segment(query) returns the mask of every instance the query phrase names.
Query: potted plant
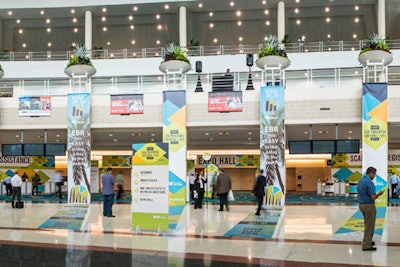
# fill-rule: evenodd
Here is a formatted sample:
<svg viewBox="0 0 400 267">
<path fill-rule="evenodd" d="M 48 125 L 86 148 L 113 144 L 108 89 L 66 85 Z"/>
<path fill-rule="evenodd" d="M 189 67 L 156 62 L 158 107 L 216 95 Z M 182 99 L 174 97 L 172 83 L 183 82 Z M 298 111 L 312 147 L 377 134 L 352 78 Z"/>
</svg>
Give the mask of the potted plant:
<svg viewBox="0 0 400 267">
<path fill-rule="evenodd" d="M 87 77 L 93 76 L 96 72 L 96 70 L 92 64 L 90 59 L 88 56 L 88 51 L 85 46 L 84 44 L 80 44 L 76 46 L 75 46 L 73 51 L 73 55 L 71 57 L 67 66 L 64 71 L 67 75 L 71 77 L 74 75 L 87 75 Z"/>
<path fill-rule="evenodd" d="M 256 64 L 259 68 L 264 69 L 267 67 L 279 67 L 283 69 L 287 68 L 290 64 L 286 51 L 280 43 L 275 35 L 270 35 L 266 41 L 264 45 L 260 50 L 258 54 L 258 59 L 256 60 Z"/>
<path fill-rule="evenodd" d="M 390 64 L 393 60 L 393 56 L 392 56 L 389 48 L 384 39 L 383 40 L 379 34 L 377 34 L 373 33 L 372 37 L 371 38 L 362 48 L 359 54 L 358 59 L 360 63 L 364 66 L 365 66 L 369 63 L 378 63 L 382 62 L 384 66 L 386 66 Z"/>
<path fill-rule="evenodd" d="M 159 67 L 160 71 L 164 73 L 171 72 L 180 72 L 184 73 L 188 72 L 191 68 L 190 62 L 186 55 L 186 53 L 184 49 L 177 44 L 173 42 L 170 42 L 166 44 L 164 60 L 160 65 Z"/>
<path fill-rule="evenodd" d="M 4 71 L 1 65 L 0 66 L 0 77 L 1 79 L 4 75 Z"/>
</svg>

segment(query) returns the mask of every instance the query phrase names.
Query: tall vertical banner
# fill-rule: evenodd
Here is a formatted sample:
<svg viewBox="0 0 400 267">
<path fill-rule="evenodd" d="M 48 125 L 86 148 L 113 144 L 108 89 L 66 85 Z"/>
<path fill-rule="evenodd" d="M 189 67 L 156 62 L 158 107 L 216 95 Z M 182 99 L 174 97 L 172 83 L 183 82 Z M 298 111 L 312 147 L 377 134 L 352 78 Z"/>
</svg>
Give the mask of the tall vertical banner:
<svg viewBox="0 0 400 267">
<path fill-rule="evenodd" d="M 74 204 L 90 204 L 90 187 L 91 167 L 90 154 L 91 150 L 90 129 L 90 93 L 72 93 L 68 95 L 68 119 L 67 123 L 68 131 L 67 133 L 68 137 L 67 149 L 68 147 L 68 202 Z"/>
<path fill-rule="evenodd" d="M 183 90 L 178 90 L 174 91 L 163 91 L 163 142 L 169 144 L 169 209 L 170 223 L 169 227 L 173 229 L 176 228 L 177 222 L 186 204 L 186 154 L 187 138 L 186 127 L 186 92 Z"/>
<path fill-rule="evenodd" d="M 260 168 L 265 170 L 268 186 L 266 190 L 266 204 L 269 206 L 279 206 L 284 205 L 285 199 L 286 172 L 285 163 L 285 136 L 284 113 L 284 86 L 262 86 L 260 90 Z"/>
<path fill-rule="evenodd" d="M 152 230 L 168 230 L 169 222 L 169 207 L 168 202 L 169 188 L 168 151 L 168 143 L 148 143 L 144 144 L 132 144 L 133 153 L 132 160 L 131 184 L 132 202 L 131 206 L 132 218 L 132 228 L 136 228 Z"/>
<path fill-rule="evenodd" d="M 379 191 L 385 188 L 385 193 L 375 201 L 376 206 L 387 206 L 387 184 L 388 162 L 388 113 L 387 90 L 387 83 L 364 83 L 363 86 L 362 111 L 362 117 L 363 121 L 362 126 L 362 137 L 363 143 L 362 150 L 363 162 L 362 167 L 365 174 L 366 169 L 371 166 L 377 168 L 377 174 L 375 180 L 376 191 Z"/>
</svg>

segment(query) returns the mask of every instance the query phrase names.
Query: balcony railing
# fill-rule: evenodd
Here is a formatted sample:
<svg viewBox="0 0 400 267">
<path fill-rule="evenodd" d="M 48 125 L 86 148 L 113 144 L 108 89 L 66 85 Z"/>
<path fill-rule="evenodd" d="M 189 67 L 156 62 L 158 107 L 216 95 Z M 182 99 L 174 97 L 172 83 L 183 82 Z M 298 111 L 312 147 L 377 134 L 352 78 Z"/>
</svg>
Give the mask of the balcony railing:
<svg viewBox="0 0 400 267">
<path fill-rule="evenodd" d="M 288 53 L 311 52 L 347 51 L 353 51 L 360 50 L 368 40 L 353 41 L 326 41 L 314 42 L 294 43 L 286 43 L 285 48 Z M 237 45 L 224 45 L 187 47 L 187 52 L 188 56 L 213 56 L 220 55 L 243 54 L 257 54 L 260 48 L 264 44 L 239 44 Z M 139 58 L 146 58 L 163 57 L 166 51 L 162 46 L 157 48 L 120 49 L 91 50 L 92 59 L 116 59 Z M 0 52 L 0 61 L 46 61 L 67 60 L 71 57 L 72 51 L 42 51 L 12 52 Z M 400 39 L 386 40 L 391 49 L 400 49 Z"/>
</svg>

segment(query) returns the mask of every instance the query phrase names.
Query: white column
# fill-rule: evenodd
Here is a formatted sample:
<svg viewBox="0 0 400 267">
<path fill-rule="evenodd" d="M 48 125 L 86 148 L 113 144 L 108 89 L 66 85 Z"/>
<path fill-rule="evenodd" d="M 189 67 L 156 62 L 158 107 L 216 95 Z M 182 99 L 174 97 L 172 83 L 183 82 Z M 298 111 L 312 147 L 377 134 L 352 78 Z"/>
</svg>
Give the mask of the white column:
<svg viewBox="0 0 400 267">
<path fill-rule="evenodd" d="M 92 11 L 86 11 L 85 14 L 85 45 L 87 49 L 91 50 L 92 48 Z"/>
<path fill-rule="evenodd" d="M 182 47 L 186 47 L 187 45 L 187 11 L 185 6 L 181 6 L 179 9 L 179 45 Z"/>
<path fill-rule="evenodd" d="M 377 10 L 377 19 L 378 33 L 384 40 L 386 37 L 385 18 L 385 0 L 376 0 L 378 1 Z"/>
<path fill-rule="evenodd" d="M 281 0 L 278 4 L 277 9 L 277 37 L 279 41 L 279 42 L 284 38 L 285 34 L 285 3 L 282 1 Z"/>
</svg>

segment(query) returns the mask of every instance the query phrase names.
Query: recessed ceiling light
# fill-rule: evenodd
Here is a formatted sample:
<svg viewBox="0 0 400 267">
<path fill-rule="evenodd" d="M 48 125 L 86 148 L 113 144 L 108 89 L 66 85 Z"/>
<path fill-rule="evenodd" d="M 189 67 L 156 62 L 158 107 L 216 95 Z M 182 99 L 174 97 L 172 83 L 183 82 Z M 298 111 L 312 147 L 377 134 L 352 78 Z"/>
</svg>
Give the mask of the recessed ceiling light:
<svg viewBox="0 0 400 267">
<path fill-rule="evenodd" d="M 50 19 L 46 19 L 46 23 L 48 24 L 52 21 Z"/>
<path fill-rule="evenodd" d="M 295 0 L 296 3 L 299 3 L 301 1 L 299 0 Z"/>
<path fill-rule="evenodd" d="M 137 11 L 138 9 L 137 5 L 136 7 L 135 5 L 133 8 L 134 11 Z"/>
<path fill-rule="evenodd" d="M 270 25 L 270 21 L 268 19 L 265 24 L 268 26 Z"/>
<path fill-rule="evenodd" d="M 133 16 L 130 15 L 128 18 L 129 20 L 133 20 Z"/>
<path fill-rule="evenodd" d="M 208 139 L 211 141 L 212 141 L 215 139 L 213 138 Z"/>
<path fill-rule="evenodd" d="M 156 43 L 159 44 L 160 44 L 160 40 L 157 40 Z"/>
<path fill-rule="evenodd" d="M 107 31 L 107 27 L 103 27 L 103 30 L 104 32 Z"/>
<path fill-rule="evenodd" d="M 327 38 L 331 38 L 331 34 L 327 34 Z"/>
<path fill-rule="evenodd" d="M 217 37 L 216 39 L 215 37 L 213 40 L 214 43 L 217 43 L 218 41 Z"/>
<path fill-rule="evenodd" d="M 243 38 L 241 36 L 238 38 L 239 42 L 242 42 L 243 40 Z"/>
<path fill-rule="evenodd" d="M 135 28 L 134 25 L 130 25 L 130 29 L 133 30 Z"/>
<path fill-rule="evenodd" d="M 241 20 L 240 22 L 239 20 L 237 23 L 238 26 L 241 26 L 242 24 Z"/>
<path fill-rule="evenodd" d="M 328 23 L 331 21 L 330 17 L 327 17 L 326 20 L 327 24 Z"/>
<path fill-rule="evenodd" d="M 114 142 L 117 142 L 119 140 L 117 139 L 113 139 Z"/>
<path fill-rule="evenodd" d="M 330 10 L 330 8 L 329 7 L 325 7 L 325 12 L 329 12 Z"/>
<path fill-rule="evenodd" d="M 356 39 L 357 38 L 357 34 L 353 34 L 353 38 Z"/>
<path fill-rule="evenodd" d="M 133 40 L 132 39 L 131 44 L 135 44 L 135 40 Z"/>
<path fill-rule="evenodd" d="M 359 22 L 359 18 L 357 16 L 354 20 L 355 23 L 358 23 Z"/>
<path fill-rule="evenodd" d="M 45 10 L 41 10 L 40 13 L 42 15 L 44 15 L 45 12 L 43 11 Z"/>
<path fill-rule="evenodd" d="M 294 13 L 297 13 L 295 14 L 299 13 L 299 9 L 297 8 L 296 8 L 294 9 Z"/>
<path fill-rule="evenodd" d="M 252 139 L 253 138 L 249 137 L 248 140 L 251 141 Z"/>
<path fill-rule="evenodd" d="M 202 8 L 203 6 L 202 2 L 201 4 L 200 2 L 198 5 L 199 8 Z"/>
<path fill-rule="evenodd" d="M 59 142 L 58 138 L 56 141 L 57 142 Z"/>
<path fill-rule="evenodd" d="M 26 43 L 23 43 L 22 46 L 24 48 L 26 48 Z"/>
<path fill-rule="evenodd" d="M 14 136 L 18 138 L 20 136 L 18 134 Z"/>
<path fill-rule="evenodd" d="M 269 14 L 269 10 L 267 9 L 265 9 L 264 12 L 265 15 L 268 15 Z"/>
<path fill-rule="evenodd" d="M 155 136 L 155 133 L 152 133 L 151 136 Z"/>
<path fill-rule="evenodd" d="M 306 132 L 305 130 L 304 134 L 308 134 L 307 130 Z"/>
<path fill-rule="evenodd" d="M 219 135 L 224 136 L 226 136 L 230 134 L 228 131 L 221 131 L 220 133 L 219 131 Z"/>
<path fill-rule="evenodd" d="M 249 135 L 252 135 L 252 132 L 248 132 Z"/>
<path fill-rule="evenodd" d="M 237 11 L 236 12 L 236 16 L 240 17 L 242 14 L 243 13 L 239 10 Z"/>
<path fill-rule="evenodd" d="M 167 4 L 163 7 L 167 10 L 169 9 L 169 5 Z"/>
<path fill-rule="evenodd" d="M 349 135 L 347 139 L 352 139 Z"/>
<path fill-rule="evenodd" d="M 156 19 L 160 19 L 161 15 L 160 17 L 160 14 L 157 14 L 156 17 Z"/>
<path fill-rule="evenodd" d="M 18 25 L 20 23 L 20 19 L 17 19 L 16 22 Z"/>
<path fill-rule="evenodd" d="M 299 20 L 296 20 L 296 24 L 299 25 L 301 24 L 301 20 L 297 19 Z"/>
<path fill-rule="evenodd" d="M 75 23 L 77 22 L 77 18 L 73 18 L 72 20 L 74 24 Z"/>
<path fill-rule="evenodd" d="M 103 7 L 105 8 L 102 8 L 102 12 L 107 12 L 107 8 Z"/>
<path fill-rule="evenodd" d="M 206 132 L 205 135 L 208 136 L 209 134 L 210 133 Z"/>
<path fill-rule="evenodd" d="M 262 3 L 264 5 L 266 5 L 267 1 L 265 0 L 263 0 Z"/>
<path fill-rule="evenodd" d="M 232 0 L 230 3 L 230 6 L 234 6 L 235 4 Z"/>
<path fill-rule="evenodd" d="M 354 7 L 357 12 L 359 10 L 359 6 L 357 5 Z"/>
<path fill-rule="evenodd" d="M 75 12 L 74 8 L 73 10 L 72 8 L 70 12 L 72 13 L 70 14 L 72 14 L 76 13 Z"/>
<path fill-rule="evenodd" d="M 111 43 L 112 42 L 107 42 L 107 45 L 110 45 Z"/>
<path fill-rule="evenodd" d="M 109 136 L 112 137 L 113 135 L 114 134 L 110 133 Z"/>
<path fill-rule="evenodd" d="M 154 142 L 156 140 L 152 138 L 151 141 Z"/>
<path fill-rule="evenodd" d="M 12 15 L 14 13 L 12 11 L 8 11 L 8 15 Z"/>
<path fill-rule="evenodd" d="M 52 43 L 50 41 L 48 44 L 48 47 L 51 47 L 52 45 Z"/>
<path fill-rule="evenodd" d="M 18 34 L 20 34 L 24 33 L 23 32 L 22 28 L 21 30 L 20 28 L 18 32 L 20 33 Z"/>
<path fill-rule="evenodd" d="M 74 32 L 78 32 L 78 28 L 74 28 Z"/>
<path fill-rule="evenodd" d="M 58 135 L 57 133 L 56 137 L 60 137 L 59 133 Z"/>
<path fill-rule="evenodd" d="M 50 33 L 51 32 L 51 28 L 47 28 L 46 31 Z"/>
<path fill-rule="evenodd" d="M 209 12 L 209 16 L 212 17 L 213 16 L 213 12 Z"/>
<path fill-rule="evenodd" d="M 162 25 L 160 23 L 157 27 L 158 30 L 162 30 Z"/>
<path fill-rule="evenodd" d="M 76 44 L 74 41 L 72 44 L 73 47 L 77 45 Z"/>
<path fill-rule="evenodd" d="M 212 24 L 211 22 L 209 25 L 210 28 L 213 28 L 214 26 L 213 22 Z"/>
<path fill-rule="evenodd" d="M 101 19 L 103 22 L 106 21 L 106 17 L 102 17 Z"/>
</svg>

